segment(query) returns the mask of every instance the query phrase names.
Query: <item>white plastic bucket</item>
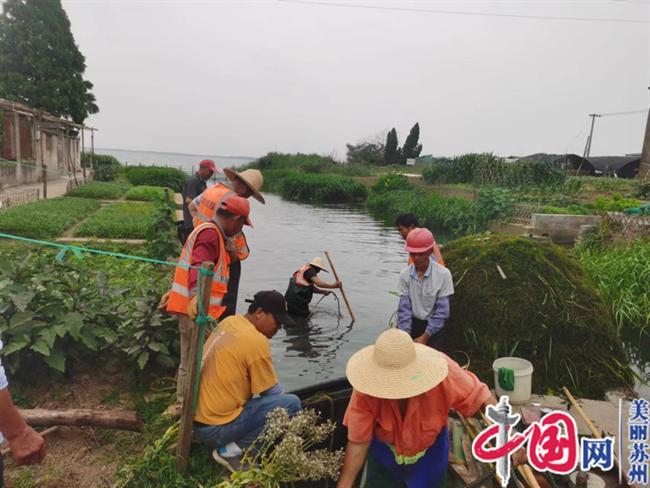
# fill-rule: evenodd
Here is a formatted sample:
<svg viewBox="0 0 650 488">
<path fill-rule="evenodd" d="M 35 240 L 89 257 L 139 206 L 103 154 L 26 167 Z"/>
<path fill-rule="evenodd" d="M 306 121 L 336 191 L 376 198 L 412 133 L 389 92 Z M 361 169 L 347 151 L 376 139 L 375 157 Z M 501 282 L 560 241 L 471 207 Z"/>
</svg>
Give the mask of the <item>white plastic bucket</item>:
<svg viewBox="0 0 650 488">
<path fill-rule="evenodd" d="M 494 360 L 492 367 L 494 372 L 495 384 L 495 390 L 498 397 L 508 394 L 511 404 L 517 404 L 525 403 L 531 398 L 532 378 L 534 369 L 532 363 L 524 359 L 515 357 L 505 357 Z M 499 383 L 499 375 L 498 373 L 500 368 L 508 368 L 514 370 L 514 390 L 510 391 L 502 389 Z"/>
</svg>

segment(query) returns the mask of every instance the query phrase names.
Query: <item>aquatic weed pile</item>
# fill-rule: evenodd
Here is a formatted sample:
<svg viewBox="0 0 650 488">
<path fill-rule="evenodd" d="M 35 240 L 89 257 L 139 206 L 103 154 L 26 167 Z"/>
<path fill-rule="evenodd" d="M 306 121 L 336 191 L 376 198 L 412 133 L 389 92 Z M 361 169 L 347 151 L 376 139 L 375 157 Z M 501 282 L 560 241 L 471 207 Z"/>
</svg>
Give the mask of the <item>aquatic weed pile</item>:
<svg viewBox="0 0 650 488">
<path fill-rule="evenodd" d="M 491 365 L 494 358 L 513 355 L 527 359 L 534 364 L 533 391 L 545 393 L 567 386 L 579 395 L 594 398 L 602 397 L 607 388 L 631 383 L 631 376 L 621 342 L 617 335 L 611 310 L 605 305 L 581 266 L 564 250 L 554 245 L 516 237 L 487 235 L 466 237 L 449 243 L 444 250 L 445 261 L 454 276 L 455 290 L 448 327 L 452 349 L 465 350 L 471 357 L 473 370 L 491 384 L 493 380 Z M 505 279 L 501 275 L 496 265 L 502 269 Z"/>
</svg>

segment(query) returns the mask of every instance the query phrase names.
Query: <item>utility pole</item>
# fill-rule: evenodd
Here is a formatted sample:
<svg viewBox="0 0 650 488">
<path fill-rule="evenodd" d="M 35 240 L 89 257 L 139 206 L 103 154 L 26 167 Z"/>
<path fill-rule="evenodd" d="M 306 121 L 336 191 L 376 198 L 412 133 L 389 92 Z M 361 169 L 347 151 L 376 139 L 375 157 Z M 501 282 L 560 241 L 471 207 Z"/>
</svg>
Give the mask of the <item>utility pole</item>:
<svg viewBox="0 0 650 488">
<path fill-rule="evenodd" d="M 649 109 L 645 132 L 640 165 L 639 170 L 638 177 L 646 181 L 650 181 L 650 111 Z M 650 90 L 650 87 L 647 88 Z"/>
<path fill-rule="evenodd" d="M 595 120 L 596 117 L 601 117 L 601 114 L 599 114 L 593 113 L 588 115 L 592 118 L 591 125 L 590 133 L 587 140 L 583 155 L 583 159 L 589 157 L 592 143 L 593 132 L 594 128 Z"/>
</svg>

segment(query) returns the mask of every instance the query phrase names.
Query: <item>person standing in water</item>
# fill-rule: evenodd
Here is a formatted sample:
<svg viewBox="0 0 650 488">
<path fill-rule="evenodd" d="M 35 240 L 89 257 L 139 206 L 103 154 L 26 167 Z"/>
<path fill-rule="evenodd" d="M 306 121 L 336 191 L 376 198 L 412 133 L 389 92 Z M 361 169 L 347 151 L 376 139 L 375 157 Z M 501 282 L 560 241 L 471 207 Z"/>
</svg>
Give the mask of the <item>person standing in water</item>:
<svg viewBox="0 0 650 488">
<path fill-rule="evenodd" d="M 302 316 L 308 316 L 310 312 L 309 305 L 313 297 L 314 293 L 325 295 L 333 293 L 325 289 L 335 289 L 341 287 L 341 283 L 337 281 L 333 283 L 327 283 L 323 281 L 317 276 L 320 271 L 328 272 L 324 266 L 323 260 L 319 257 L 314 257 L 312 261 L 304 265 L 292 275 L 285 296 L 287 303 L 289 313 L 293 315 Z"/>
</svg>

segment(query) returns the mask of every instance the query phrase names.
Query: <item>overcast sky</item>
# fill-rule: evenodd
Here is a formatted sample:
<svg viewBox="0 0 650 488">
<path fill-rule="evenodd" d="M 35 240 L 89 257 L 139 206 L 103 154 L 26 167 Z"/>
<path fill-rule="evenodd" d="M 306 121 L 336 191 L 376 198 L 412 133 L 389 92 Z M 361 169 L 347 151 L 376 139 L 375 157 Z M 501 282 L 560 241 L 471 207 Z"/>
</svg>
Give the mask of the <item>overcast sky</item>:
<svg viewBox="0 0 650 488">
<path fill-rule="evenodd" d="M 344 158 L 345 144 L 380 136 L 395 126 L 402 142 L 411 126 L 418 120 L 425 154 L 450 155 L 473 151 L 492 151 L 501 155 L 521 155 L 539 152 L 582 152 L 588 131 L 588 112 L 607 113 L 647 109 L 650 102 L 650 0 L 548 1 L 507 1 L 335 2 L 117 1 L 63 0 L 74 36 L 87 62 L 86 77 L 94 84 L 100 112 L 86 121 L 100 130 L 95 140 L 98 147 L 228 155 L 260 155 L 269 151 L 326 153 Z M 640 152 L 647 113 L 602 117 L 596 121 L 592 155 Z M 441 14 L 432 9 L 513 15 L 637 20 L 625 23 Z M 364 5 L 380 8 L 356 8 L 351 5 Z"/>
</svg>

